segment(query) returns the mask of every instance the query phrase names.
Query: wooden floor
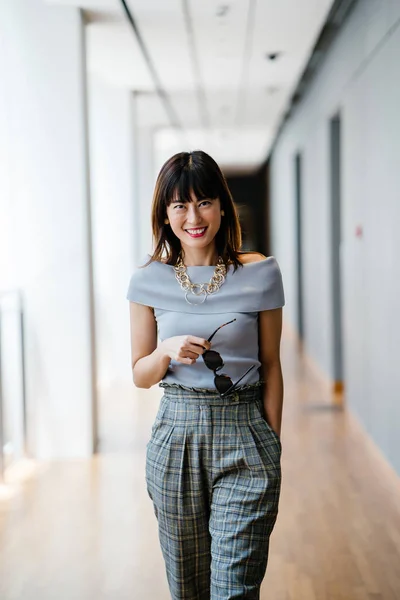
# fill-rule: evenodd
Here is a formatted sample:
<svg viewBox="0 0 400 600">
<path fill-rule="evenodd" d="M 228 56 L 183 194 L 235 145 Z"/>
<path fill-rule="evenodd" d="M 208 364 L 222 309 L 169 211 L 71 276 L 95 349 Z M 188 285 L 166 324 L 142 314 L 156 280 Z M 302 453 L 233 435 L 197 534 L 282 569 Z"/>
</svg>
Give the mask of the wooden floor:
<svg viewBox="0 0 400 600">
<path fill-rule="evenodd" d="M 150 390 L 111 390 L 102 397 L 102 453 L 91 460 L 79 460 L 53 464 L 25 463 L 7 473 L 8 485 L 0 489 L 0 599 L 6 600 L 169 600 L 164 564 L 159 546 L 155 515 L 145 488 L 144 471 L 145 447 L 162 390 L 156 386 Z M 309 361 L 301 357 L 289 332 L 285 330 L 282 348 L 282 360 L 285 382 L 285 395 L 282 437 L 282 490 L 279 516 L 272 536 L 268 569 L 262 588 L 261 600 L 400 600 L 400 482 L 379 452 L 347 411 L 340 406 L 340 398 L 334 398 Z"/>
</svg>

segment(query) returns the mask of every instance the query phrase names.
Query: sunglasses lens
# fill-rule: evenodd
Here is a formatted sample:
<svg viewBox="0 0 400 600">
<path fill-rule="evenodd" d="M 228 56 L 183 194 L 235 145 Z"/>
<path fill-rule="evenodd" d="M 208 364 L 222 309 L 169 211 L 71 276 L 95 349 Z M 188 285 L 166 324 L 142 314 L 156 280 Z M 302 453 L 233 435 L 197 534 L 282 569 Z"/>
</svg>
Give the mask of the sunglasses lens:
<svg viewBox="0 0 400 600">
<path fill-rule="evenodd" d="M 220 393 L 225 393 L 232 385 L 232 380 L 227 376 L 223 374 L 220 374 L 215 376 L 214 381 L 215 386 Z"/>
<path fill-rule="evenodd" d="M 219 353 L 215 351 L 210 350 L 203 353 L 203 359 L 206 365 L 209 369 L 215 370 L 222 367 L 223 365 L 223 361 Z"/>
</svg>

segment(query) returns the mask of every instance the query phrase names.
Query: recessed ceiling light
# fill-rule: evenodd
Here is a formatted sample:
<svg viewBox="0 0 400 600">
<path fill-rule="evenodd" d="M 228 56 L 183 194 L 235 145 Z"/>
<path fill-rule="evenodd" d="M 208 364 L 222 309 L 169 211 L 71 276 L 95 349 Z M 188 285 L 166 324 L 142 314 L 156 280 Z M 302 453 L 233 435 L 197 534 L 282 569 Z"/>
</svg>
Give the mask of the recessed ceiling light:
<svg viewBox="0 0 400 600">
<path fill-rule="evenodd" d="M 218 6 L 216 14 L 217 17 L 225 17 L 228 12 L 230 8 L 231 7 L 227 4 L 222 4 Z"/>
<path fill-rule="evenodd" d="M 271 95 L 272 95 L 278 92 L 280 88 L 278 86 L 270 85 L 266 87 L 266 92 Z"/>
<path fill-rule="evenodd" d="M 282 52 L 280 51 L 276 51 L 274 52 L 270 52 L 266 54 L 266 58 L 271 61 L 274 61 L 281 56 Z"/>
</svg>

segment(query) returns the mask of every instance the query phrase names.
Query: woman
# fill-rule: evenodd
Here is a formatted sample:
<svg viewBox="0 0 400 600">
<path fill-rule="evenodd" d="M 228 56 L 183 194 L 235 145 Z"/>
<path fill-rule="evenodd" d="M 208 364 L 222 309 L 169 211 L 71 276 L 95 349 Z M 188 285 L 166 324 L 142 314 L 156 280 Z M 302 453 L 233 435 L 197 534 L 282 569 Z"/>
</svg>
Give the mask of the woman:
<svg viewBox="0 0 400 600">
<path fill-rule="evenodd" d="M 240 253 L 241 233 L 237 213 L 225 179 L 215 161 L 203 151 L 177 153 L 165 163 L 157 177 L 152 208 L 152 223 L 155 251 L 132 276 L 127 295 L 130 305 L 133 380 L 137 387 L 149 388 L 159 382 L 164 392 L 147 447 L 146 462 L 146 484 L 158 522 L 159 536 L 172 600 L 199 600 L 258 599 L 268 560 L 269 538 L 277 518 L 281 481 L 281 449 L 280 434 L 283 394 L 280 348 L 284 294 L 280 270 L 276 259 L 253 252 Z"/>
</svg>

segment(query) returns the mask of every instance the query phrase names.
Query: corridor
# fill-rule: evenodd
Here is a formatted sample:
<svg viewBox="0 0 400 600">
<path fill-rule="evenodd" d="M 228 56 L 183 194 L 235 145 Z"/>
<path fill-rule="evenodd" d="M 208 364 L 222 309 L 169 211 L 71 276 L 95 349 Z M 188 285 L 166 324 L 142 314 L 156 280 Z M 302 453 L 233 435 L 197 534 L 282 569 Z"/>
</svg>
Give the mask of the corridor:
<svg viewBox="0 0 400 600">
<path fill-rule="evenodd" d="M 111 415 L 101 433 L 102 449 L 93 459 L 31 464 L 8 471 L 8 486 L 0 490 L 0 599 L 6 600 L 170 600 L 152 505 L 146 491 L 144 478 L 145 448 L 161 394 L 156 386 L 149 390 L 119 389 L 102 400 L 103 415 Z M 285 392 L 282 435 L 282 490 L 279 516 L 271 540 L 269 565 L 262 587 L 261 600 L 398 600 L 400 596 L 400 526 L 399 483 L 395 474 L 352 416 L 341 405 L 341 398 L 333 396 L 311 361 L 299 352 L 294 335 L 285 326 L 282 347 L 282 365 L 285 383 Z"/>
<path fill-rule="evenodd" d="M 0 0 L 0 600 L 171 600 L 154 508 L 145 484 L 146 449 L 162 395 L 161 381 L 221 391 L 231 381 L 258 385 L 255 366 L 268 375 L 270 423 L 283 398 L 277 346 L 282 314 L 284 327 L 280 353 L 284 383 L 282 432 L 282 482 L 279 513 L 270 541 L 269 561 L 259 600 L 400 600 L 400 319 L 399 159 L 400 153 L 400 0 Z M 186 476 L 186 449 L 179 440 L 172 467 L 173 499 L 186 498 L 174 464 Z M 188 363 L 199 357 L 190 337 L 209 337 L 219 342 L 195 369 Z M 246 446 L 247 425 L 242 439 L 236 423 L 211 439 Z M 247 502 L 231 501 L 220 522 L 236 525 Z M 249 552 L 258 534 L 235 538 Z M 242 256 L 246 268 L 233 277 L 230 265 Z M 260 435 L 259 455 L 269 453 Z M 261 261 L 250 260 L 249 252 L 261 253 Z M 150 258 L 156 263 L 137 271 Z M 197 449 L 187 463 L 198 459 Z"/>
</svg>

